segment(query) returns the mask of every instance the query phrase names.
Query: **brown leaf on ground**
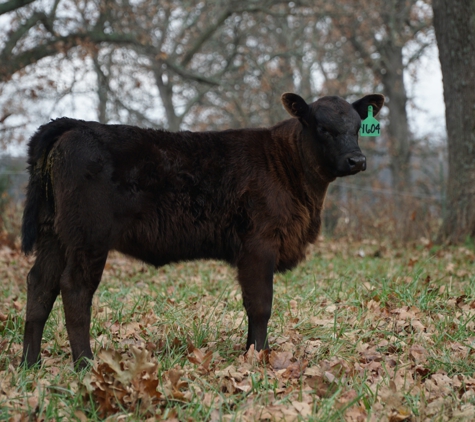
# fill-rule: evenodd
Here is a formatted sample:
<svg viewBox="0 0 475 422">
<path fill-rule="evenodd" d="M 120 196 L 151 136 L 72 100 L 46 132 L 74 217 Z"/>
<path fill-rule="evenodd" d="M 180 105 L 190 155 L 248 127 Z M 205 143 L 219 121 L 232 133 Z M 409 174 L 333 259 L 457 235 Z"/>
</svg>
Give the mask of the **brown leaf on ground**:
<svg viewBox="0 0 475 422">
<path fill-rule="evenodd" d="M 81 422 L 87 422 L 89 420 L 85 413 L 80 410 L 75 410 L 74 412 L 74 416 Z"/>
<path fill-rule="evenodd" d="M 294 408 L 298 411 L 301 416 L 305 418 L 309 417 L 312 413 L 312 407 L 309 403 L 305 402 L 297 401 L 292 401 L 292 404 Z"/>
<path fill-rule="evenodd" d="M 351 402 L 355 401 L 358 396 L 357 392 L 355 390 L 351 389 L 342 394 L 337 400 L 335 404 L 336 408 L 342 408 L 347 406 L 352 403 Z"/>
<path fill-rule="evenodd" d="M 276 370 L 285 369 L 291 364 L 292 354 L 291 352 L 280 352 L 272 351 L 269 356 L 269 362 L 272 367 Z"/>
<path fill-rule="evenodd" d="M 132 412 L 138 410 L 145 415 L 155 415 L 154 407 L 159 403 L 162 395 L 157 390 L 159 383 L 157 376 L 157 363 L 152 361 L 149 351 L 132 347 L 131 353 L 122 355 L 116 351 L 103 350 L 99 353 L 98 357 L 101 362 L 95 364 L 91 372 L 84 377 L 83 384 L 89 394 L 85 396 L 86 401 L 90 396 L 95 401 L 102 418 L 115 414 L 123 409 L 127 409 Z"/>
<path fill-rule="evenodd" d="M 165 381 L 163 391 L 166 397 L 181 401 L 188 401 L 190 397 L 190 393 L 181 391 L 188 387 L 188 381 L 180 379 L 185 375 L 185 371 L 181 369 L 174 369 L 172 368 L 163 374 L 166 380 L 168 377 L 168 381 Z"/>
<path fill-rule="evenodd" d="M 205 353 L 199 349 L 195 347 L 190 343 L 188 346 L 188 354 L 187 358 L 190 362 L 195 364 L 199 366 L 198 370 L 201 374 L 205 374 L 210 372 L 210 364 L 212 360 L 213 356 L 213 352 L 210 350 Z"/>
<path fill-rule="evenodd" d="M 415 344 L 411 346 L 410 350 L 410 354 L 412 358 L 413 358 L 415 362 L 421 364 L 421 363 L 425 363 L 427 360 L 428 353 L 426 349 L 419 345 Z"/>
<path fill-rule="evenodd" d="M 366 411 L 363 407 L 359 406 L 353 406 L 346 411 L 344 417 L 346 422 L 364 422 L 367 420 L 368 416 Z"/>
<path fill-rule="evenodd" d="M 308 361 L 304 359 L 304 360 L 299 361 L 291 363 L 285 370 L 285 371 L 282 375 L 283 378 L 300 378 L 305 370 L 308 364 Z"/>
<path fill-rule="evenodd" d="M 290 422 L 297 421 L 301 416 L 298 411 L 294 408 L 278 404 L 280 405 L 260 406 L 255 406 L 252 411 L 248 411 L 246 415 L 249 419 L 253 421 L 258 420 L 283 421 Z"/>
<path fill-rule="evenodd" d="M 307 376 L 305 380 L 305 384 L 313 390 L 314 390 L 316 395 L 322 398 L 328 398 L 334 395 L 338 389 L 337 383 L 331 382 L 325 376 L 321 375 L 314 375 L 312 376 Z"/>
<path fill-rule="evenodd" d="M 403 395 L 399 392 L 398 387 L 396 383 L 391 381 L 389 387 L 384 386 L 380 390 L 378 395 L 384 410 L 383 412 L 387 417 L 389 422 L 398 422 L 407 421 L 411 420 L 412 416 L 412 412 L 405 406 Z"/>
<path fill-rule="evenodd" d="M 389 422 L 401 422 L 405 421 L 407 422 L 411 420 L 412 416 L 412 412 L 405 408 L 400 408 L 398 409 L 393 409 L 388 416 Z"/>
<path fill-rule="evenodd" d="M 260 363 L 264 363 L 268 362 L 269 358 L 269 350 L 266 350 L 256 351 L 254 345 L 251 345 L 249 349 L 247 351 L 243 356 L 240 356 L 240 361 L 253 365 Z"/>
</svg>

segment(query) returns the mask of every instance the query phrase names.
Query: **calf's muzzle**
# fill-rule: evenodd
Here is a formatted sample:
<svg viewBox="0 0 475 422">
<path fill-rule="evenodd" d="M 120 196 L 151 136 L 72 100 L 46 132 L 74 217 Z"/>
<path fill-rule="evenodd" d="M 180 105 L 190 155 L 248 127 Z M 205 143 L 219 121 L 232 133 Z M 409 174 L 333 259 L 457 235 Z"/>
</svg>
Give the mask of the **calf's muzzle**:
<svg viewBox="0 0 475 422">
<path fill-rule="evenodd" d="M 340 158 L 338 166 L 338 170 L 339 176 L 352 175 L 357 173 L 361 171 L 366 171 L 366 159 L 364 155 L 360 152 L 355 152 L 347 154 Z"/>
<path fill-rule="evenodd" d="M 361 154 L 359 155 L 358 155 L 347 158 L 347 162 L 351 172 L 355 172 L 364 171 L 366 168 L 366 157 Z"/>
</svg>

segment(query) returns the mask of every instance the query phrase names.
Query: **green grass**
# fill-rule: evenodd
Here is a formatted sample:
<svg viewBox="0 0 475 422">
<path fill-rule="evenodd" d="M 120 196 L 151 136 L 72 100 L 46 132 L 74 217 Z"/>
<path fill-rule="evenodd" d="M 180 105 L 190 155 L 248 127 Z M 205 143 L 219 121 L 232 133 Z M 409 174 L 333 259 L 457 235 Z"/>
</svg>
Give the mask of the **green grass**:
<svg viewBox="0 0 475 422">
<path fill-rule="evenodd" d="M 272 355 L 244 355 L 247 324 L 233 268 L 214 262 L 191 262 L 155 269 L 115 254 L 111 255 L 101 284 L 95 296 L 91 337 L 96 358 L 93 371 L 73 372 L 60 298 L 56 303 L 44 333 L 42 367 L 29 370 L 19 368 L 26 296 L 25 277 L 31 262 L 17 254 L 14 258 L 19 266 L 13 271 L 10 264 L 12 257 L 0 253 L 0 274 L 3 278 L 0 301 L 0 420 L 40 419 L 47 420 L 103 420 L 108 417 L 138 420 L 149 418 L 184 420 L 297 420 L 332 421 L 472 420 L 475 416 L 475 271 L 475 254 L 471 247 L 447 248 L 413 245 L 398 247 L 369 241 L 357 243 L 323 241 L 311 249 L 307 260 L 294 270 L 275 277 L 275 296 L 269 332 Z M 282 369 L 278 369 L 273 358 L 290 357 Z M 106 406 L 101 399 L 102 390 L 111 393 Z M 122 369 L 113 370 L 109 359 L 116 359 Z M 131 375 L 132 380 L 124 382 L 122 372 Z M 146 389 L 152 379 L 157 387 Z M 140 364 L 146 369 L 133 371 Z"/>
</svg>

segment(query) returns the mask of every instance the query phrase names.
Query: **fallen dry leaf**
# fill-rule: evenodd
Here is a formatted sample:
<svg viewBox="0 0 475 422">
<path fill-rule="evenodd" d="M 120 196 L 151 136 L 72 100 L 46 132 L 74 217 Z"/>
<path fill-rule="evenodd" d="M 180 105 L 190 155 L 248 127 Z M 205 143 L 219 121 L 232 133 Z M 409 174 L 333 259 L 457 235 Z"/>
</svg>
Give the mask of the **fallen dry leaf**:
<svg viewBox="0 0 475 422">
<path fill-rule="evenodd" d="M 427 360 L 428 353 L 426 349 L 419 345 L 415 344 L 411 346 L 410 351 L 410 355 L 412 356 L 416 363 L 425 363 Z"/>
<path fill-rule="evenodd" d="M 187 357 L 189 361 L 199 366 L 199 372 L 206 375 L 210 370 L 210 364 L 213 357 L 213 353 L 210 349 L 208 352 L 204 353 L 199 349 L 195 347 L 189 342 L 188 349 L 188 353 L 189 353 Z"/>
<path fill-rule="evenodd" d="M 272 351 L 269 356 L 269 362 L 273 368 L 274 369 L 276 370 L 285 369 L 291 364 L 292 354 L 293 353 L 287 352 L 280 352 Z"/>
<path fill-rule="evenodd" d="M 353 406 L 346 410 L 344 415 L 345 421 L 350 422 L 364 422 L 366 421 L 368 416 L 366 411 L 363 407 L 359 406 Z"/>
<path fill-rule="evenodd" d="M 305 370 L 308 364 L 308 360 L 302 360 L 300 361 L 294 362 L 287 366 L 285 370 L 282 374 L 283 379 L 284 378 L 300 378 Z"/>
<path fill-rule="evenodd" d="M 299 413 L 303 418 L 310 416 L 312 413 L 312 408 L 310 404 L 306 402 L 294 401 L 291 402 L 294 407 Z"/>
<path fill-rule="evenodd" d="M 90 373 L 84 377 L 83 384 L 87 392 L 85 399 L 92 398 L 98 406 L 99 412 L 103 417 L 110 416 L 124 409 L 128 409 L 133 412 L 139 409 L 144 414 L 155 414 L 154 408 L 159 402 L 162 395 L 157 389 L 159 382 L 157 375 L 157 363 L 152 361 L 150 352 L 133 347 L 129 355 L 121 354 L 116 351 L 102 350 L 98 356 L 99 363 L 95 364 Z"/>
</svg>

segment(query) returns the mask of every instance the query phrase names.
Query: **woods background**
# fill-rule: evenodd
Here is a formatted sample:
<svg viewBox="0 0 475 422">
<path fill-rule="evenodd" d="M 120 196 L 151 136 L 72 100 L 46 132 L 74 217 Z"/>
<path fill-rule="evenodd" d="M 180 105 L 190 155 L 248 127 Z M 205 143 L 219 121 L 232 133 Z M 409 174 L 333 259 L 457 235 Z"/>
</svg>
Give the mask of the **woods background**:
<svg viewBox="0 0 475 422">
<path fill-rule="evenodd" d="M 322 0 L 285 2 L 264 0 L 221 1 L 95 0 L 9 0 L 0 4 L 0 138 L 3 146 L 24 145 L 37 126 L 62 115 L 110 123 L 131 124 L 173 130 L 219 130 L 228 128 L 268 126 L 288 117 L 279 102 L 282 92 L 297 92 L 309 102 L 323 95 L 339 95 L 350 101 L 371 92 L 384 93 L 387 101 L 381 117 L 383 132 L 381 137 L 359 139 L 368 160 L 368 169 L 363 175 L 333 183 L 326 202 L 325 231 L 327 235 L 343 235 L 355 238 L 390 236 L 397 240 L 414 240 L 464 242 L 475 234 L 475 214 L 471 212 L 475 196 L 475 74 L 475 1 L 421 0 L 346 0 L 331 2 Z M 447 110 L 449 134 L 437 133 L 421 138 L 411 131 L 408 114 L 416 107 L 405 83 L 416 76 L 420 60 L 437 41 L 439 45 Z M 24 159 L 3 156 L 0 175 L 2 240 L 14 246 L 18 234 L 23 185 L 26 181 Z"/>
</svg>

